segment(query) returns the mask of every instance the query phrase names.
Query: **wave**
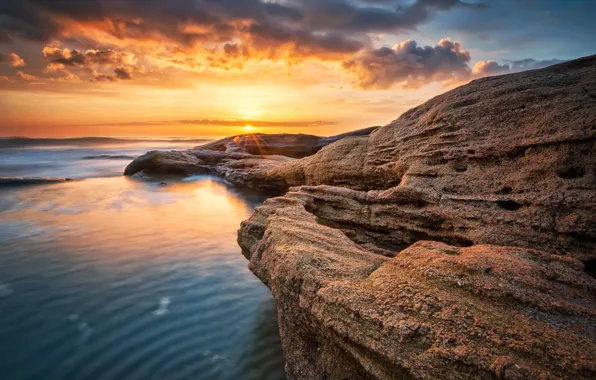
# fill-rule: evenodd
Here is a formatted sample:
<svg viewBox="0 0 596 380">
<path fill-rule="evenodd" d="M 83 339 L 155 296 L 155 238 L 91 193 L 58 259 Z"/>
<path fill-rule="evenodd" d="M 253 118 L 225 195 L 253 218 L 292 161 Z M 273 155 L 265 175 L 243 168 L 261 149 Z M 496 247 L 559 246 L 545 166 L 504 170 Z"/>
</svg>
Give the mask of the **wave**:
<svg viewBox="0 0 596 380">
<path fill-rule="evenodd" d="M 53 177 L 0 177 L 0 188 L 9 187 L 27 186 L 36 185 L 59 183 L 74 181 L 74 179 L 67 178 Z"/>
<path fill-rule="evenodd" d="M 115 160 L 133 160 L 138 156 L 130 155 L 117 155 L 103 154 L 101 155 L 95 155 L 83 157 L 84 160 L 98 160 L 102 159 Z"/>
<path fill-rule="evenodd" d="M 47 146 L 51 147 L 62 146 L 91 146 L 100 145 L 123 144 L 145 143 L 149 142 L 154 143 L 186 143 L 190 144 L 203 143 L 214 140 L 210 138 L 185 139 L 183 138 L 156 139 L 146 138 L 134 138 L 124 139 L 120 138 L 98 137 L 66 138 L 37 138 L 15 137 L 9 137 L 5 138 L 0 138 L 0 148 L 22 148 L 40 146 Z"/>
</svg>

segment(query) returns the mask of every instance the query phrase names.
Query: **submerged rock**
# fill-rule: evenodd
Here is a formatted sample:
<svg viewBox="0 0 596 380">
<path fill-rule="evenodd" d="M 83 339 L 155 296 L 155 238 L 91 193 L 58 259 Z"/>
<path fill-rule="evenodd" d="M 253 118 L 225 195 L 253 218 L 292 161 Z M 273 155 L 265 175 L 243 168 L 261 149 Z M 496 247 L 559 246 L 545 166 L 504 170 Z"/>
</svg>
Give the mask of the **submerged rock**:
<svg viewBox="0 0 596 380">
<path fill-rule="evenodd" d="M 343 138 L 312 156 L 279 164 L 259 176 L 283 190 L 295 185 L 284 197 L 267 200 L 239 230 L 238 240 L 253 272 L 270 288 L 277 305 L 289 379 L 558 379 L 590 379 L 596 377 L 596 281 L 593 277 L 596 243 L 596 55 L 539 70 L 481 79 L 432 99 L 369 135 Z"/>
</svg>

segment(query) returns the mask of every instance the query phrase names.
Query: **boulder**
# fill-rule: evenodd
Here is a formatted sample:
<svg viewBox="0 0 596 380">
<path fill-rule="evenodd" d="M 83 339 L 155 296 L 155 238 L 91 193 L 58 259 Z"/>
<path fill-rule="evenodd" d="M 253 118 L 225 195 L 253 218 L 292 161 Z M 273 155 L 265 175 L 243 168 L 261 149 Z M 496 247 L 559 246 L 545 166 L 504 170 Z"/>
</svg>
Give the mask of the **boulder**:
<svg viewBox="0 0 596 380">
<path fill-rule="evenodd" d="M 186 176 L 196 174 L 207 173 L 209 170 L 200 159 L 187 153 L 178 151 L 151 151 L 133 160 L 125 169 L 124 175 L 129 176 L 135 175 L 140 176 L 146 175 L 153 176 Z"/>
</svg>

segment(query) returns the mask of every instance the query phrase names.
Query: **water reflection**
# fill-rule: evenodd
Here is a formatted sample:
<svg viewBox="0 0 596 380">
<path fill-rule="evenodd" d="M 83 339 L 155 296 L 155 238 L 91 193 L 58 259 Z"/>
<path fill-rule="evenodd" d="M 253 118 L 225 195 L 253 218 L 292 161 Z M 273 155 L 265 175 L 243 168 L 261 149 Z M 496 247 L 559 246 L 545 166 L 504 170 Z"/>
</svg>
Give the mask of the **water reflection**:
<svg viewBox="0 0 596 380">
<path fill-rule="evenodd" d="M 265 287 L 246 269 L 247 264 L 235 242 L 239 222 L 247 217 L 263 198 L 235 192 L 213 178 L 203 177 L 186 182 L 171 182 L 164 186 L 118 177 L 92 179 L 69 183 L 0 190 L 0 310 L 0 378 L 15 379 L 283 379 L 283 362 L 272 298 Z"/>
</svg>

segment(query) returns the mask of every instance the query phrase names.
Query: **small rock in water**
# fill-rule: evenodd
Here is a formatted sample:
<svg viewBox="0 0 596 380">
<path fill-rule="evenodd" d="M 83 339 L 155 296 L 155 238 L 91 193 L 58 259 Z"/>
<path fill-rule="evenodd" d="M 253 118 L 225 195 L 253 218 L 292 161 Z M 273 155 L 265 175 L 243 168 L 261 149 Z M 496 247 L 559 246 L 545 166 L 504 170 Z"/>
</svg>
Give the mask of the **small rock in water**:
<svg viewBox="0 0 596 380">
<path fill-rule="evenodd" d="M 160 181 L 159 186 L 167 186 L 167 183 L 165 182 L 161 182 Z"/>
</svg>

